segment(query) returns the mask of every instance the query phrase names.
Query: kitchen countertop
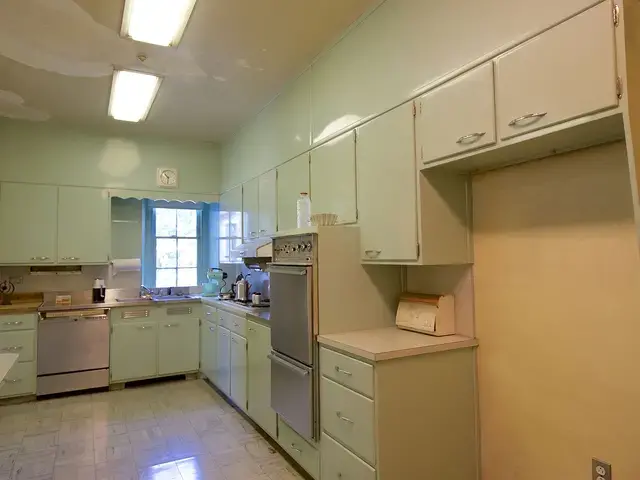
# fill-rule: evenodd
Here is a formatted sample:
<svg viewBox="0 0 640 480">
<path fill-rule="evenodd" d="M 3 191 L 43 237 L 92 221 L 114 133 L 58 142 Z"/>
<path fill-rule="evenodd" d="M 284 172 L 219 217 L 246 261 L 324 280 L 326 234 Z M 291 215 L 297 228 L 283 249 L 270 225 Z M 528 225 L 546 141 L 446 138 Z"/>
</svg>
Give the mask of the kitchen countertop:
<svg viewBox="0 0 640 480">
<path fill-rule="evenodd" d="M 35 302 L 20 302 L 9 305 L 0 305 L 0 315 L 18 314 L 22 314 L 37 313 L 43 301 L 37 301 Z"/>
<path fill-rule="evenodd" d="M 212 306 L 233 312 L 243 314 L 247 314 L 267 322 L 270 320 L 270 309 L 262 307 L 260 308 L 252 307 L 249 305 L 241 305 L 228 300 L 220 300 L 215 297 L 202 297 L 203 304 L 207 304 Z"/>
<path fill-rule="evenodd" d="M 439 337 L 402 330 L 396 327 L 383 328 L 350 332 L 335 334 L 319 335 L 317 339 L 320 344 L 331 348 L 375 362 L 462 348 L 476 347 L 478 343 L 476 339 L 460 335 L 454 335 Z"/>
<path fill-rule="evenodd" d="M 141 307 L 180 303 L 200 303 L 201 298 L 198 294 L 188 297 L 165 298 L 156 300 L 152 299 L 132 299 L 129 301 L 113 301 L 101 303 L 77 303 L 70 305 L 56 305 L 53 303 L 45 303 L 41 305 L 38 311 L 44 312 L 51 311 L 68 311 L 90 309 L 129 307 Z"/>
</svg>

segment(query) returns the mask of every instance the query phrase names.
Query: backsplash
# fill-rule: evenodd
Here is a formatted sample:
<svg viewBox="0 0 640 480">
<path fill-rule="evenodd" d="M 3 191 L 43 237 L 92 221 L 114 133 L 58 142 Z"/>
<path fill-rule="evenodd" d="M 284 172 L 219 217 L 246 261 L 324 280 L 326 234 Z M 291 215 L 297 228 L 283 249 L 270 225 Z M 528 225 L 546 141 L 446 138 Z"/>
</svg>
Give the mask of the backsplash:
<svg viewBox="0 0 640 480">
<path fill-rule="evenodd" d="M 64 275 L 31 275 L 28 267 L 16 266 L 14 267 L 0 267 L 0 281 L 8 280 L 15 284 L 15 293 L 41 292 L 81 291 L 91 289 L 96 278 L 104 279 L 107 288 L 124 289 L 139 288 L 141 281 L 140 272 L 132 272 L 120 273 L 114 276 L 110 275 L 110 266 L 82 266 L 82 274 Z"/>
</svg>

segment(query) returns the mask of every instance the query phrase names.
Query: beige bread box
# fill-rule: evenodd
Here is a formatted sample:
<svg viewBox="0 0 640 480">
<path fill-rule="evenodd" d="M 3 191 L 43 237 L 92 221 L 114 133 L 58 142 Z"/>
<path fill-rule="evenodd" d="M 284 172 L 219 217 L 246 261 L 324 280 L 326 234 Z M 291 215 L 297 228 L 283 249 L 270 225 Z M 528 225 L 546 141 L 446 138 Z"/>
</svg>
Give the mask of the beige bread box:
<svg viewBox="0 0 640 480">
<path fill-rule="evenodd" d="M 396 315 L 396 325 L 401 329 L 437 336 L 455 335 L 455 311 L 454 313 L 455 301 L 453 295 L 424 295 L 420 294 L 406 293 L 401 296 Z"/>
</svg>

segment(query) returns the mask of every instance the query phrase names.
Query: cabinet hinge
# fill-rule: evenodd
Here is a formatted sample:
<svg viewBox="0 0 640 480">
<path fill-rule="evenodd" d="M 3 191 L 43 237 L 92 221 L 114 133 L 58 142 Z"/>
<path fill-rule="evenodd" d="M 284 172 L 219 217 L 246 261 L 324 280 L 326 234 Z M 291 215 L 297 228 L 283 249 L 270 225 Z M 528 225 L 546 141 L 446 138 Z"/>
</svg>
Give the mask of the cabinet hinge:
<svg viewBox="0 0 640 480">
<path fill-rule="evenodd" d="M 619 75 L 616 79 L 616 91 L 618 99 L 622 99 L 623 95 L 623 81 L 621 77 Z"/>
<path fill-rule="evenodd" d="M 113 333 L 113 326 L 111 326 L 110 329 L 110 333 Z"/>
<path fill-rule="evenodd" d="M 202 320 L 200 319 L 198 319 L 199 324 L 201 327 L 202 323 Z"/>
<path fill-rule="evenodd" d="M 417 111 L 416 104 L 414 100 L 413 105 L 413 117 L 416 117 Z"/>
<path fill-rule="evenodd" d="M 420 245 L 418 242 L 416 245 L 417 258 L 421 257 L 420 256 Z"/>
<path fill-rule="evenodd" d="M 620 9 L 619 5 L 615 4 L 614 3 L 613 10 L 613 22 L 614 26 L 618 27 L 619 26 L 620 16 Z"/>
<path fill-rule="evenodd" d="M 356 209 L 356 220 L 360 219 L 359 218 L 359 209 Z"/>
<path fill-rule="evenodd" d="M 424 154 L 423 147 L 421 144 L 420 151 L 420 156 L 421 160 L 424 160 Z"/>
</svg>

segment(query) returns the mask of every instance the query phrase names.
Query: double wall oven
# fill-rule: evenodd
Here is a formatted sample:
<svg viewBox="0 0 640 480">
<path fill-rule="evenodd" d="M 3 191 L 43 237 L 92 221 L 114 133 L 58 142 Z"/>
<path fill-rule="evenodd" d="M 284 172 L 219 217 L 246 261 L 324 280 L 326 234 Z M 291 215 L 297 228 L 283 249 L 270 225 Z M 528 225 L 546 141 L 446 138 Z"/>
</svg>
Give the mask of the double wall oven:
<svg viewBox="0 0 640 480">
<path fill-rule="evenodd" d="M 271 340 L 272 350 L 269 356 L 271 363 L 271 407 L 282 417 L 284 421 L 302 436 L 312 441 L 318 441 L 319 423 L 318 392 L 318 351 L 316 342 L 317 328 L 317 304 L 314 277 L 316 266 L 316 235 L 310 234 L 275 238 L 273 242 L 273 262 L 269 267 L 270 276 L 271 318 Z"/>
</svg>

